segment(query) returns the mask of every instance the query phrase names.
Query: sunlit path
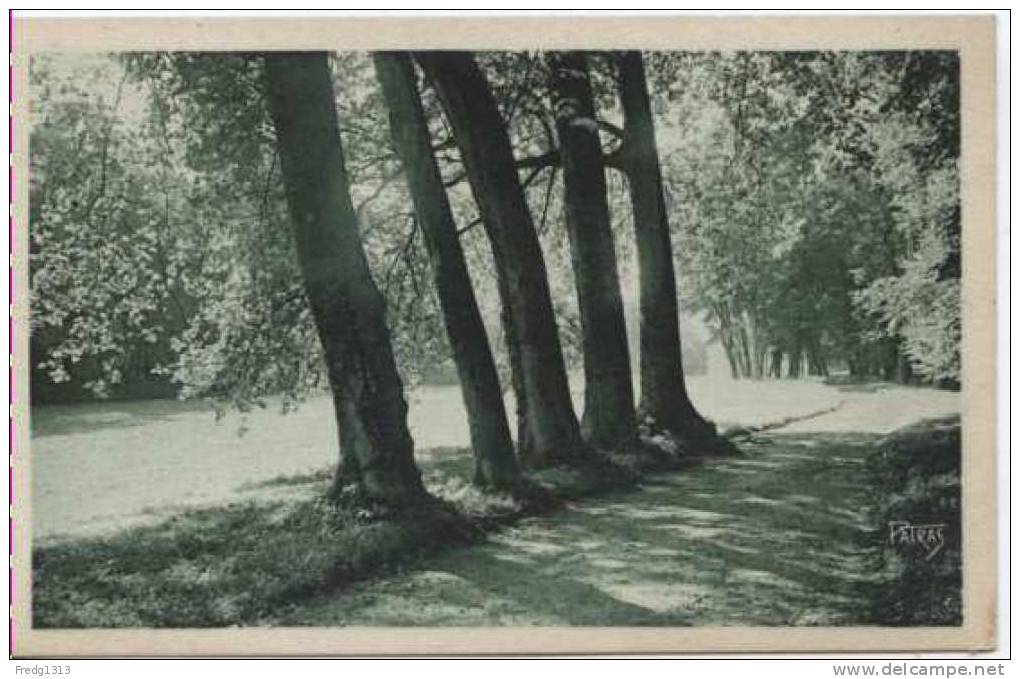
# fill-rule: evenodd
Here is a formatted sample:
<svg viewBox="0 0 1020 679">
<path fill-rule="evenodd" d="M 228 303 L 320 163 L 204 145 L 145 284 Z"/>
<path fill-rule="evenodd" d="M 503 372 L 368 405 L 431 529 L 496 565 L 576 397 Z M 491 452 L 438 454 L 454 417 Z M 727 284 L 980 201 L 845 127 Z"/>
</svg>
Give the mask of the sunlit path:
<svg viewBox="0 0 1020 679">
<path fill-rule="evenodd" d="M 866 420 L 883 401 L 881 395 L 858 395 L 848 413 L 835 412 L 758 437 L 760 443 L 747 445 L 745 458 L 709 462 L 704 466 L 655 478 L 638 491 L 581 502 L 554 516 L 529 519 L 479 547 L 447 553 L 404 575 L 361 585 L 297 608 L 288 623 L 316 625 L 519 625 L 716 625 L 739 624 L 788 625 L 848 624 L 859 621 L 867 598 L 862 589 L 872 577 L 862 555 L 866 535 L 863 460 L 879 437 Z M 919 404 L 908 410 L 914 418 L 942 415 L 954 402 Z"/>
</svg>

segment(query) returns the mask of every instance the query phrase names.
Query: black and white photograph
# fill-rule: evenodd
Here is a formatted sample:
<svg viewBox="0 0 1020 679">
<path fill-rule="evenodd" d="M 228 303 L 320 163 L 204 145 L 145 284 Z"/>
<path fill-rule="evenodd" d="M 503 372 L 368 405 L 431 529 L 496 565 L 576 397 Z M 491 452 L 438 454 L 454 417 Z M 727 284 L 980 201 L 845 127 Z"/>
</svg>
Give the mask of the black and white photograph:
<svg viewBox="0 0 1020 679">
<path fill-rule="evenodd" d="M 895 648 L 987 648 L 994 640 L 994 561 L 963 558 L 982 545 L 994 551 L 994 349 L 977 331 L 993 311 L 994 226 L 990 204 L 974 209 L 964 196 L 995 161 L 968 145 L 966 98 L 995 80 L 953 45 L 954 36 L 994 36 L 993 22 L 945 19 L 945 40 L 871 47 L 750 45 L 662 39 L 640 44 L 599 40 L 476 45 L 487 36 L 430 46 L 428 26 L 413 41 L 381 40 L 378 50 L 308 41 L 235 44 L 212 22 L 196 35 L 223 37 L 217 46 L 102 43 L 118 26 L 82 27 L 89 44 L 22 45 L 23 171 L 13 179 L 23 197 L 22 280 L 12 332 L 25 348 L 14 360 L 15 485 L 26 489 L 13 520 L 25 548 L 24 634 L 120 630 L 414 630 L 421 639 L 450 628 L 480 631 L 584 628 L 767 634 L 769 650 L 795 650 L 797 630 L 864 631 L 860 651 L 892 644 L 898 630 L 930 629 L 939 641 Z M 679 637 L 658 636 L 655 649 L 689 648 Z"/>
</svg>

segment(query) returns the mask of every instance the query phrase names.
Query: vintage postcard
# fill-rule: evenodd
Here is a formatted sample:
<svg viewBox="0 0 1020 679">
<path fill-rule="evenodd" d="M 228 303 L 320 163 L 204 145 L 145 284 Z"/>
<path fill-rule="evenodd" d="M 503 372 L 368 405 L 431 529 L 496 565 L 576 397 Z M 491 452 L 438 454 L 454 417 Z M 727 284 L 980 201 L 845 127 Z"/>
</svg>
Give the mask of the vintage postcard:
<svg viewBox="0 0 1020 679">
<path fill-rule="evenodd" d="M 48 18 L 13 16 L 12 576 L 14 657 L 917 651 L 993 649 L 996 629 L 995 254 L 995 22 L 993 16 L 543 17 Z"/>
</svg>

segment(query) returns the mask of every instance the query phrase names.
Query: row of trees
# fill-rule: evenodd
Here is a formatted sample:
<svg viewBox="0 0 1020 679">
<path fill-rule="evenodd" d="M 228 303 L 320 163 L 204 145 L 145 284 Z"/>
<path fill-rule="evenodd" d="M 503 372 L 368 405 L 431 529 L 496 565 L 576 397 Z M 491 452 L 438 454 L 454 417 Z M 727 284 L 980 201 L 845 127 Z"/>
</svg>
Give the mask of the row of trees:
<svg viewBox="0 0 1020 679">
<path fill-rule="evenodd" d="M 128 190 L 144 179 L 111 161 L 112 122 L 97 143 L 100 182 L 91 186 L 86 213 L 72 197 L 63 220 L 47 192 L 53 173 L 41 162 L 34 169 L 37 218 L 52 229 L 32 242 L 38 258 L 49 257 L 47 238 L 86 240 L 79 247 L 97 251 L 88 273 L 105 280 L 110 255 L 131 264 L 118 252 L 104 254 L 101 230 L 127 232 L 119 211 L 149 212 L 134 246 L 159 265 L 131 271 L 150 287 L 96 285 L 46 269 L 34 279 L 36 300 L 54 315 L 34 314 L 37 326 L 61 327 L 68 338 L 42 361 L 55 372 L 90 350 L 101 361 L 100 380 L 118 381 L 118 368 L 103 353 L 124 350 L 139 340 L 156 345 L 169 335 L 165 353 L 176 354 L 175 376 L 208 374 L 185 385 L 196 393 L 223 393 L 243 405 L 275 390 L 298 395 L 305 386 L 301 347 L 307 355 L 310 325 L 321 346 L 327 382 L 333 394 L 342 453 L 338 482 L 376 500 L 394 504 L 412 501 L 425 493 L 414 463 L 401 378 L 393 351 L 386 299 L 372 273 L 372 259 L 402 262 L 413 287 L 421 282 L 409 251 L 416 234 L 422 235 L 445 334 L 461 382 L 480 483 L 506 489 L 519 482 L 518 458 L 531 467 L 593 463 L 596 449 L 638 445 L 638 420 L 693 444 L 718 449 L 713 427 L 696 412 L 684 389 L 672 250 L 643 58 L 637 52 L 614 56 L 612 81 L 625 111 L 620 143 L 605 162 L 587 54 L 558 53 L 526 58 L 533 72 L 503 92 L 503 102 L 471 53 L 425 52 L 413 55 L 428 83 L 432 99 L 422 99 L 412 57 L 405 53 L 380 53 L 371 57 L 383 102 L 357 99 L 365 85 L 334 89 L 336 65 L 326 53 L 247 55 L 136 55 L 128 61 L 124 79 L 147 87 L 150 104 L 140 136 L 155 137 L 153 172 L 164 190 L 162 211 L 145 195 L 129 197 Z M 526 190 L 540 171 L 562 172 L 562 209 L 575 285 L 585 382 L 584 421 L 574 415 L 556 313 L 540 240 L 555 185 L 551 177 L 544 191 L 541 222 L 536 224 Z M 629 186 L 641 279 L 641 402 L 635 403 L 604 162 L 621 169 Z M 509 375 L 517 405 L 517 452 L 510 437 L 497 367 L 460 239 L 479 223 L 487 241 L 498 296 Z M 359 173 L 380 172 L 379 194 L 401 174 L 412 228 L 402 251 L 371 254 L 371 232 L 393 216 L 371 216 L 353 193 Z M 520 99 L 538 76 L 545 82 L 528 115 L 546 134 L 540 154 L 516 156 L 506 95 Z M 128 314 L 96 323 L 63 316 L 75 284 L 112 296 L 96 303 Z M 388 139 L 356 132 L 355 150 L 344 148 L 341 119 L 357 129 L 383 109 L 389 119 Z M 479 216 L 460 227 L 448 193 L 466 184 Z M 34 136 L 72 143 L 57 120 L 45 119 Z M 279 237 L 284 220 L 291 224 L 294 248 L 284 267 L 271 260 L 289 248 Z M 256 203 L 258 211 L 245 229 L 225 216 Z M 456 152 L 457 177 L 445 176 L 439 164 L 443 152 Z M 207 225 L 212 215 L 222 230 L 177 228 L 178 221 Z M 182 307 L 179 319 L 162 315 L 170 303 Z M 359 166 L 375 149 L 393 150 Z M 96 329 L 108 337 L 96 353 Z M 429 321 L 418 316 L 405 325 L 421 327 Z M 381 286 L 389 288 L 392 269 L 386 269 Z M 105 176 L 118 175 L 114 194 Z M 224 311 L 242 316 L 224 323 Z M 96 204 L 106 211 L 91 219 Z"/>
<path fill-rule="evenodd" d="M 951 52 L 799 53 L 662 54 L 655 57 L 660 90 L 669 102 L 661 124 L 673 133 L 674 146 L 664 152 L 667 177 L 677 199 L 671 203 L 684 278 L 684 298 L 707 314 L 735 376 L 746 377 L 827 375 L 831 364 L 848 369 L 854 375 L 958 385 L 960 326 L 959 89 L 958 56 Z"/>
<path fill-rule="evenodd" d="M 958 62 L 954 52 L 893 53 L 653 53 L 648 66 L 686 312 L 703 311 L 736 376 L 762 377 L 846 368 L 862 376 L 920 379 L 950 386 L 959 380 Z M 320 378 L 315 334 L 289 269 L 282 190 L 255 65 L 244 55 L 135 55 L 124 68 L 107 58 L 33 60 L 32 192 L 35 396 L 71 398 L 85 391 L 123 396 L 174 393 L 211 395 L 245 407 L 274 389 L 296 399 Z M 409 204 L 370 58 L 345 52 L 332 59 L 343 140 L 352 158 L 351 182 L 369 258 L 386 299 L 396 352 L 406 382 L 446 371 L 449 353 L 438 301 L 430 288 L 427 250 Z M 563 188 L 543 62 L 539 54 L 487 53 L 478 57 L 505 120 L 516 158 L 527 158 L 522 184 L 543 246 L 566 361 L 581 364 L 582 338 L 562 196 Z M 509 383 L 507 354 L 498 333 L 500 307 L 489 249 L 459 158 L 431 86 L 424 85 L 423 102 L 440 167 L 504 386 Z M 592 79 L 606 164 L 613 168 L 621 116 L 607 58 L 592 54 Z M 635 266 L 627 179 L 615 170 L 605 175 L 618 261 L 625 284 Z M 261 368 L 273 354 L 293 356 L 294 364 L 274 374 Z M 231 308 L 194 302 L 227 289 Z M 631 348 L 637 358 L 636 314 L 630 313 Z M 236 266 L 237 250 L 249 251 L 252 267 Z M 241 345 L 261 360 L 234 361 Z M 162 369 L 163 381 L 152 380 L 152 368 Z M 149 279 L 123 286 L 131 276 Z"/>
<path fill-rule="evenodd" d="M 841 363 L 860 375 L 908 376 L 952 384 L 959 376 L 958 79 L 955 53 L 653 53 L 510 53 L 435 53 L 375 55 L 135 54 L 121 59 L 38 56 L 32 62 L 31 210 L 33 391 L 39 394 L 55 382 L 109 396 L 141 381 L 247 409 L 278 393 L 289 408 L 319 386 L 333 387 L 345 462 L 342 478 L 395 498 L 416 487 L 402 389 L 451 358 L 465 396 L 481 482 L 511 486 L 519 473 L 501 390 L 515 393 L 518 458 L 531 466 L 585 462 L 593 448 L 631 445 L 641 422 L 702 442 L 713 432 L 684 393 L 674 259 L 687 311 L 704 312 L 737 377 L 822 372 Z M 636 269 L 640 324 L 636 365 L 629 348 L 620 287 Z M 566 373 L 572 362 L 584 366 L 586 403 L 579 423 L 568 395 Z M 630 373 L 640 375 L 637 411 Z"/>
<path fill-rule="evenodd" d="M 546 55 L 564 189 L 565 214 L 579 305 L 586 382 L 583 429 L 573 410 L 543 255 L 502 114 L 482 71 L 469 53 L 425 52 L 415 56 L 433 86 L 448 121 L 493 254 L 518 417 L 518 455 L 533 468 L 590 463 L 595 448 L 636 445 L 638 433 L 619 280 L 617 273 L 599 136 L 586 56 L 579 52 Z M 362 246 L 346 175 L 327 54 L 272 54 L 265 56 L 266 84 L 301 271 L 322 344 L 345 452 L 340 484 L 355 484 L 369 497 L 391 503 L 405 502 L 424 493 L 414 464 L 401 383 L 391 349 L 382 297 L 374 283 Z M 495 365 L 474 296 L 421 103 L 409 54 L 379 53 L 374 61 L 390 117 L 393 140 L 406 171 L 415 215 L 424 233 L 469 419 L 478 482 L 500 488 L 514 487 L 519 477 Z M 641 54 L 632 51 L 619 58 L 620 97 L 625 111 L 624 142 L 617 155 L 630 184 L 642 278 L 641 412 L 651 423 L 693 443 L 709 446 L 715 430 L 697 414 L 684 389 L 672 255 L 650 105 Z"/>
</svg>

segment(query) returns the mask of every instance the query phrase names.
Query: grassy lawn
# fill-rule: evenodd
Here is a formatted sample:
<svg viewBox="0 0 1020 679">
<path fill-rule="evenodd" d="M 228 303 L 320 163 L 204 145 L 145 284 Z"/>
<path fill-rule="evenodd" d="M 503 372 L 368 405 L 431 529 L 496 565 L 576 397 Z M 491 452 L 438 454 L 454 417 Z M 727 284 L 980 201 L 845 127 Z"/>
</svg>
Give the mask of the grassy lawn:
<svg viewBox="0 0 1020 679">
<path fill-rule="evenodd" d="M 120 529 L 158 522 L 182 511 L 253 499 L 289 499 L 292 493 L 283 487 L 259 489 L 261 483 L 274 478 L 316 474 L 335 463 L 337 447 L 331 400 L 324 395 L 309 399 L 296 411 L 282 416 L 275 405 L 243 417 L 235 413 L 217 421 L 207 405 L 172 401 L 136 401 L 33 408 L 31 451 L 33 539 L 43 545 L 74 538 L 105 535 Z M 697 376 L 689 380 L 692 396 L 705 415 L 725 427 L 735 424 L 753 426 L 824 409 L 840 403 L 847 395 L 817 382 L 737 382 Z M 429 387 L 412 392 L 409 398 L 409 424 L 420 466 L 428 467 L 450 451 L 469 445 L 468 427 L 458 387 Z M 583 407 L 582 386 L 574 381 L 577 412 Z M 512 399 L 508 399 L 508 412 L 515 413 Z"/>
</svg>

